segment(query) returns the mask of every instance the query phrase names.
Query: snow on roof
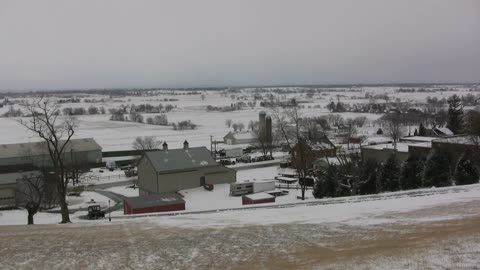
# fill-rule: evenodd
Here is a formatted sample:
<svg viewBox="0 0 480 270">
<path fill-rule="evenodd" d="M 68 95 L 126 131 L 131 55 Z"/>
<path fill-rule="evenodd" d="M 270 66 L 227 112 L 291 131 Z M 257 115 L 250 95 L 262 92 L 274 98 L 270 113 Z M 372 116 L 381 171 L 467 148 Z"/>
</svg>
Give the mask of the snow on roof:
<svg viewBox="0 0 480 270">
<path fill-rule="evenodd" d="M 175 193 L 162 193 L 160 194 L 152 195 L 148 196 L 132 197 L 125 197 L 124 199 L 131 207 L 136 208 L 142 208 L 158 206 L 177 204 L 181 203 L 185 203 L 181 196 Z"/>
<path fill-rule="evenodd" d="M 236 139 L 242 140 L 251 139 L 255 139 L 256 137 L 256 136 L 253 132 L 247 131 L 245 132 L 240 132 L 232 133 L 233 137 Z"/>
<path fill-rule="evenodd" d="M 0 158 L 9 158 L 31 156 L 48 155 L 48 150 L 46 142 L 42 141 L 40 142 L 21 143 L 11 144 L 6 144 L 0 145 Z M 80 139 L 71 139 L 66 146 L 65 153 L 72 151 L 77 152 L 94 151 L 96 150 L 101 151 L 102 149 L 98 144 L 93 138 L 84 138 Z M 61 145 L 65 142 L 60 142 Z"/>
<path fill-rule="evenodd" d="M 415 143 L 409 142 L 398 142 L 397 145 L 397 151 L 400 152 L 408 152 L 408 148 L 411 146 L 416 147 L 422 147 L 431 148 L 431 143 L 429 142 L 413 142 Z M 365 146 L 361 148 L 363 148 L 381 150 L 385 149 L 389 149 L 394 150 L 394 146 L 392 142 L 387 144 L 380 144 Z"/>
<path fill-rule="evenodd" d="M 468 136 L 454 136 L 456 137 L 441 138 L 435 141 L 437 143 L 445 143 L 460 144 L 473 145 L 475 144 L 472 139 L 473 139 L 472 137 Z M 477 137 L 476 139 L 478 142 L 480 138 Z"/>
<path fill-rule="evenodd" d="M 263 192 L 258 193 L 245 195 L 243 195 L 247 198 L 253 200 L 257 200 L 270 199 L 275 197 L 271 195 Z"/>
<path fill-rule="evenodd" d="M 441 127 L 443 128 L 437 128 L 435 129 L 441 132 L 446 135 L 454 135 L 454 133 L 449 129 L 445 127 Z"/>
<path fill-rule="evenodd" d="M 391 142 L 392 140 L 391 138 L 383 136 L 368 136 L 365 141 L 367 144 L 370 143 L 380 143 Z"/>
<path fill-rule="evenodd" d="M 150 151 L 145 153 L 145 155 L 150 161 L 154 168 L 158 172 L 162 172 L 182 170 L 194 170 L 199 167 L 214 165 L 218 165 L 212 157 L 210 153 L 206 147 L 196 147 L 194 148 L 190 148 L 187 150 L 183 149 L 171 149 L 167 151 L 160 150 L 158 151 Z"/>
<path fill-rule="evenodd" d="M 390 144 L 379 144 L 371 145 L 363 147 L 363 148 L 380 150 L 387 149 L 394 149 L 394 147 L 393 143 L 388 143 Z M 404 143 L 400 142 L 398 143 L 397 144 L 397 151 L 400 152 L 408 152 L 408 143 Z"/>
<path fill-rule="evenodd" d="M 411 137 L 404 137 L 399 140 L 404 141 L 421 142 L 431 142 L 431 141 L 439 139 L 438 137 L 433 137 L 417 136 L 413 136 Z"/>
</svg>

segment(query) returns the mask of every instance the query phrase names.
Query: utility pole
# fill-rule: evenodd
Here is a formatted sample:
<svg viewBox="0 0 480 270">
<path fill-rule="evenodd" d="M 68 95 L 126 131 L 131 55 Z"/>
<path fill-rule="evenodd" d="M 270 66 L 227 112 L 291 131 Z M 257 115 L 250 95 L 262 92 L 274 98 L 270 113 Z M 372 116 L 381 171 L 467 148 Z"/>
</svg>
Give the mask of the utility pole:
<svg viewBox="0 0 480 270">
<path fill-rule="evenodd" d="M 210 135 L 210 149 L 212 157 L 215 158 L 215 155 L 213 151 L 213 135 Z"/>
</svg>

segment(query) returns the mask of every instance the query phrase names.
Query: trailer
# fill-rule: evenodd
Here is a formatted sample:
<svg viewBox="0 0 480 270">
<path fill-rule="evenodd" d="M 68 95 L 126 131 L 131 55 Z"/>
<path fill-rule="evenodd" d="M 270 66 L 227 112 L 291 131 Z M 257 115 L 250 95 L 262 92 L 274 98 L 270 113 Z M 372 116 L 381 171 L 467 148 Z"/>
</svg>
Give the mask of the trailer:
<svg viewBox="0 0 480 270">
<path fill-rule="evenodd" d="M 230 186 L 230 195 L 235 196 L 243 195 L 253 193 L 253 183 L 251 182 L 246 182 L 244 183 L 231 183 Z"/>
</svg>

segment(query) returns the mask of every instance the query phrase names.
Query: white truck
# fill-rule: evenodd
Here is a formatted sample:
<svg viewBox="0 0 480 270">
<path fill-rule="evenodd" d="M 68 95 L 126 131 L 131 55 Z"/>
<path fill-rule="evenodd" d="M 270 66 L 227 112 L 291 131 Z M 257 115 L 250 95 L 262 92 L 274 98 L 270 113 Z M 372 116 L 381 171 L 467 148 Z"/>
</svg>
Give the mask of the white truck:
<svg viewBox="0 0 480 270">
<path fill-rule="evenodd" d="M 225 149 L 225 155 L 227 158 L 231 158 L 238 157 L 243 155 L 243 149 L 239 148 L 234 148 L 236 149 Z"/>
<path fill-rule="evenodd" d="M 256 193 L 275 190 L 275 181 L 273 180 L 263 180 L 265 181 L 261 181 L 249 182 L 249 181 L 241 183 L 231 183 L 230 186 L 230 194 L 234 196 Z"/>
<path fill-rule="evenodd" d="M 253 182 L 253 193 L 257 193 L 262 192 L 275 190 L 275 181 L 273 180 L 266 180 L 264 181 L 259 181 Z"/>
</svg>

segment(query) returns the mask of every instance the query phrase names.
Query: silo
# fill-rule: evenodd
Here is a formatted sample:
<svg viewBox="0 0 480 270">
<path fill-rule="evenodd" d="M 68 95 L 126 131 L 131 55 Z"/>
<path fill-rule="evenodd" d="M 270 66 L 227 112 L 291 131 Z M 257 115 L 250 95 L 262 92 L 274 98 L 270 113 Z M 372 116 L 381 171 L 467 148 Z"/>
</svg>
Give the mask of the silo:
<svg viewBox="0 0 480 270">
<path fill-rule="evenodd" d="M 272 143 L 273 139 L 272 134 L 272 120 L 270 116 L 267 116 L 266 119 L 265 131 L 266 137 L 266 142 L 268 143 Z"/>
<path fill-rule="evenodd" d="M 261 142 L 264 142 L 266 137 L 266 131 L 265 133 L 266 127 L 266 113 L 263 111 L 262 110 L 259 114 L 259 138 Z"/>
</svg>

